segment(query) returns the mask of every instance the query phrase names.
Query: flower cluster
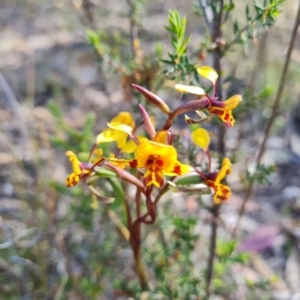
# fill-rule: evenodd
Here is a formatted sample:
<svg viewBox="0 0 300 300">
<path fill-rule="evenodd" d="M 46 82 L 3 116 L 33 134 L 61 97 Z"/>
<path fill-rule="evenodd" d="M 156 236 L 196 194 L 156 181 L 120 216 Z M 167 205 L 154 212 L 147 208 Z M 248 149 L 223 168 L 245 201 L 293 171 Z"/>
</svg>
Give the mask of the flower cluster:
<svg viewBox="0 0 300 300">
<path fill-rule="evenodd" d="M 75 186 L 80 180 L 85 180 L 92 191 L 100 200 L 111 200 L 111 198 L 103 197 L 95 187 L 95 181 L 91 179 L 100 177 L 104 180 L 107 175 L 106 170 L 118 178 L 133 184 L 145 197 L 147 212 L 139 217 L 137 221 L 148 223 L 155 221 L 156 211 L 155 206 L 161 195 L 171 187 L 171 181 L 173 186 L 178 182 L 177 177 L 184 175 L 189 179 L 189 175 L 198 176 L 200 182 L 213 190 L 214 203 L 219 204 L 229 198 L 231 192 L 229 187 L 222 182 L 231 171 L 231 164 L 229 158 L 224 158 L 219 171 L 211 171 L 211 164 L 209 163 L 207 169 L 203 170 L 198 167 L 183 163 L 178 157 L 177 151 L 173 144 L 173 133 L 171 129 L 173 122 L 177 116 L 191 112 L 195 112 L 200 116 L 199 120 L 192 119 L 185 114 L 185 119 L 188 124 L 197 124 L 210 119 L 211 115 L 216 115 L 228 126 L 233 126 L 235 121 L 231 111 L 239 104 L 242 99 L 240 95 L 235 95 L 223 102 L 216 97 L 216 84 L 218 76 L 214 69 L 207 66 L 198 68 L 198 73 L 213 83 L 212 95 L 208 95 L 202 88 L 180 84 L 174 85 L 177 91 L 196 95 L 196 99 L 183 104 L 172 111 L 163 100 L 143 87 L 133 84 L 134 88 L 144 96 L 150 103 L 158 108 L 165 115 L 166 119 L 164 126 L 158 131 L 155 127 L 154 120 L 141 104 L 140 109 L 142 122 L 136 123 L 129 112 L 121 112 L 107 124 L 107 128 L 102 131 L 96 138 L 87 162 L 81 162 L 72 151 L 65 152 L 72 164 L 73 172 L 67 177 L 66 184 L 69 187 Z M 200 127 L 191 132 L 191 141 L 204 151 L 210 163 L 211 159 L 209 148 L 210 136 L 205 129 Z M 105 143 L 116 143 L 117 153 L 104 153 L 100 147 Z M 152 200 L 153 194 L 157 194 L 156 198 Z M 153 192 L 156 187 L 159 192 Z M 137 135 L 137 131 L 143 134 Z"/>
</svg>

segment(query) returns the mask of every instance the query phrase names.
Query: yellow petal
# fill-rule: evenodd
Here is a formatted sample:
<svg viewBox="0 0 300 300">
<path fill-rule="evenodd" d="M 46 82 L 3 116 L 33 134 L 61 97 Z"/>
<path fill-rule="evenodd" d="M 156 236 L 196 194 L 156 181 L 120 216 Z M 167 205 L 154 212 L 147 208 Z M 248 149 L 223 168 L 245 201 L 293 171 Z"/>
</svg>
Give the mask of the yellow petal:
<svg viewBox="0 0 300 300">
<path fill-rule="evenodd" d="M 125 146 L 121 148 L 121 152 L 123 153 L 127 153 L 128 154 L 132 153 L 136 150 L 137 146 L 135 142 L 133 140 L 129 140 L 125 145 Z"/>
<path fill-rule="evenodd" d="M 197 68 L 197 72 L 203 77 L 209 80 L 214 84 L 215 84 L 218 78 L 218 74 L 214 69 L 209 66 L 202 66 L 204 67 L 199 67 Z"/>
<path fill-rule="evenodd" d="M 122 149 L 126 144 L 127 140 L 127 134 L 123 132 L 122 131 L 122 135 L 117 141 L 116 140 L 118 149 Z"/>
<path fill-rule="evenodd" d="M 227 200 L 231 195 L 231 191 L 229 187 L 225 185 L 219 183 L 216 187 L 216 189 L 213 199 L 214 197 L 214 201 L 216 204 L 220 204 L 222 200 L 223 201 Z"/>
<path fill-rule="evenodd" d="M 96 140 L 96 144 L 117 141 L 121 138 L 123 140 L 118 143 L 119 148 L 123 147 L 124 146 L 126 142 L 126 137 L 124 143 L 124 133 L 131 134 L 132 130 L 135 126 L 135 123 L 131 115 L 127 112 L 120 112 L 117 116 L 112 119 L 110 123 L 108 123 L 108 127 L 111 127 L 104 130 L 97 136 Z"/>
<path fill-rule="evenodd" d="M 222 165 L 217 177 L 216 182 L 217 184 L 217 182 L 221 182 L 224 177 L 225 179 L 225 176 L 231 173 L 231 163 L 230 161 L 226 156 L 223 160 Z"/>
<path fill-rule="evenodd" d="M 189 86 L 180 84 L 176 84 L 175 87 L 176 90 L 180 92 L 187 93 L 189 93 L 197 95 L 204 95 L 206 94 L 204 90 L 202 88 L 194 86 Z"/>
<path fill-rule="evenodd" d="M 181 164 L 181 175 L 183 175 L 189 172 L 193 169 L 190 165 L 186 164 Z"/>
<path fill-rule="evenodd" d="M 133 128 L 135 127 L 135 123 L 130 113 L 126 112 L 121 112 L 109 122 L 111 123 L 109 124 L 115 125 L 120 124 L 124 124 L 129 126 Z"/>
<path fill-rule="evenodd" d="M 108 128 L 104 130 L 97 136 L 96 141 L 97 146 L 100 143 L 104 143 L 116 141 L 122 137 L 124 133 L 120 131 L 115 130 Z"/>
<path fill-rule="evenodd" d="M 144 175 L 144 180 L 143 180 L 145 185 L 148 186 L 152 185 L 152 184 L 156 186 L 156 187 L 160 187 L 163 185 L 164 181 L 164 179 L 163 174 L 161 170 L 152 171 L 147 169 Z"/>
<path fill-rule="evenodd" d="M 166 130 L 162 130 L 158 132 L 157 133 L 153 139 L 153 141 L 158 143 L 165 144 L 167 143 L 168 138 L 168 134 Z"/>
<path fill-rule="evenodd" d="M 74 174 L 81 174 L 82 170 L 81 172 L 80 166 L 80 162 L 74 152 L 70 151 L 68 151 L 64 154 L 68 157 L 69 157 L 69 158 L 70 163 L 71 161 L 72 167 Z"/>
<path fill-rule="evenodd" d="M 224 102 L 225 106 L 224 105 L 224 109 L 228 110 L 232 110 L 237 107 L 237 106 L 242 100 L 242 96 L 240 95 L 234 95 Z"/>
<path fill-rule="evenodd" d="M 127 153 L 128 154 L 132 153 L 136 150 L 137 146 L 137 145 L 133 140 L 129 140 L 125 145 L 125 146 L 121 148 L 121 152 L 123 153 Z M 142 140 L 146 140 L 148 139 L 143 136 L 137 136 L 137 139 L 141 142 Z"/>
<path fill-rule="evenodd" d="M 100 148 L 96 149 L 93 153 L 94 158 L 93 161 L 95 163 L 99 161 L 103 158 L 103 149 L 98 149 Z"/>
<path fill-rule="evenodd" d="M 156 125 L 156 120 L 155 116 L 152 115 L 150 116 L 151 124 L 152 122 L 154 129 Z"/>
<path fill-rule="evenodd" d="M 67 177 L 66 182 L 66 186 L 68 187 L 72 187 L 76 185 L 77 185 L 78 181 L 79 183 L 80 178 L 79 174 L 73 173 L 72 173 Z"/>
<path fill-rule="evenodd" d="M 166 170 L 172 170 L 174 166 L 174 164 L 177 160 L 177 154 L 176 149 L 172 146 L 158 143 L 151 141 L 143 140 L 138 146 L 136 152 L 137 168 L 142 168 L 146 167 L 146 164 L 148 160 L 151 155 L 155 155 L 160 156 L 160 158 L 163 162 L 163 169 Z"/>
<path fill-rule="evenodd" d="M 133 134 L 132 133 L 132 127 L 128 125 L 122 124 L 107 123 L 108 127 L 117 131 L 120 131 L 128 134 L 129 135 Z"/>
<path fill-rule="evenodd" d="M 125 159 L 109 158 L 107 158 L 107 161 L 111 162 L 111 164 L 118 167 L 122 169 L 124 169 L 124 168 L 129 166 L 129 161 Z"/>
<path fill-rule="evenodd" d="M 191 171 L 192 169 L 192 167 L 191 166 L 186 164 L 182 164 L 178 161 L 174 164 L 173 169 L 173 170 L 168 171 L 164 171 L 163 174 L 167 176 L 180 176 L 185 174 Z"/>
<path fill-rule="evenodd" d="M 192 132 L 192 134 L 191 137 L 194 143 L 201 148 L 205 150 L 207 150 L 209 146 L 210 141 L 210 137 L 208 131 L 202 128 L 199 128 Z"/>
</svg>

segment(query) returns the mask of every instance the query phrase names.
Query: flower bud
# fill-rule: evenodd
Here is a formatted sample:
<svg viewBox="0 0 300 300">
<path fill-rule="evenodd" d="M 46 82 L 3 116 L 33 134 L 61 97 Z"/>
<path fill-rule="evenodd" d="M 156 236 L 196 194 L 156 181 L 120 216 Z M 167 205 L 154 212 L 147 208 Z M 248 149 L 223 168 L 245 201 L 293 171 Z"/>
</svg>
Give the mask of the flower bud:
<svg viewBox="0 0 300 300">
<path fill-rule="evenodd" d="M 159 97 L 153 93 L 142 87 L 138 85 L 134 84 L 132 84 L 133 88 L 134 88 L 139 92 L 150 102 L 164 112 L 164 113 L 169 114 L 170 112 L 170 110 L 167 104 Z"/>
</svg>

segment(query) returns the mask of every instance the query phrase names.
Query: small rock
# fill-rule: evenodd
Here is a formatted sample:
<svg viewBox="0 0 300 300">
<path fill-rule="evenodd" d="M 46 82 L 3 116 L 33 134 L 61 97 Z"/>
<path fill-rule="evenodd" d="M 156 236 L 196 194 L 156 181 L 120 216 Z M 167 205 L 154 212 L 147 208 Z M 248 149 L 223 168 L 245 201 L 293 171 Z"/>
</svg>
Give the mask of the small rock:
<svg viewBox="0 0 300 300">
<path fill-rule="evenodd" d="M 282 192 L 283 198 L 286 200 L 293 200 L 299 198 L 300 194 L 300 187 L 294 186 L 287 186 Z"/>
</svg>

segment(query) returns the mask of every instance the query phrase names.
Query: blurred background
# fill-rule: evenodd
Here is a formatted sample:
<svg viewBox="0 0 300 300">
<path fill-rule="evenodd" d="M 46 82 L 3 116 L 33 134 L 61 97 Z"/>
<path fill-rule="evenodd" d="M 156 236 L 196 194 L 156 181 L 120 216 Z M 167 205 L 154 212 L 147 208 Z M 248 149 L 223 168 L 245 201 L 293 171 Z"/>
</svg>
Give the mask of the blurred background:
<svg viewBox="0 0 300 300">
<path fill-rule="evenodd" d="M 108 212 L 109 208 L 106 204 L 95 210 L 90 205 L 90 192 L 82 185 L 69 190 L 65 186 L 65 180 L 72 168 L 64 155 L 66 150 L 88 153 L 96 136 L 110 119 L 122 110 L 137 112 L 137 97 L 131 89 L 131 83 L 141 84 L 158 94 L 173 108 L 184 101 L 173 88 L 174 78 L 163 79 L 165 67 L 161 61 L 171 48 L 168 32 L 163 28 L 168 25 L 168 12 L 174 8 L 187 17 L 187 35 L 192 37 L 188 51 L 198 65 L 211 65 L 212 59 L 206 48 L 208 35 L 198 1 L 139 1 L 133 18 L 131 1 L 85 0 L 55 0 L 41 1 L 0 0 L 0 259 L 0 299 L 128 299 L 135 296 L 130 282 L 136 280 L 128 245 L 116 228 L 116 223 Z M 298 32 L 279 110 L 261 162 L 273 168 L 255 188 L 247 203 L 239 225 L 237 242 L 239 249 L 251 253 L 250 263 L 246 265 L 235 264 L 221 274 L 218 289 L 219 299 L 300 299 L 300 111 L 299 86 L 300 41 Z M 246 179 L 255 167 L 255 158 L 264 133 L 263 128 L 272 114 L 272 106 L 278 87 L 298 5 L 298 0 L 286 0 L 280 6 L 281 14 L 273 27 L 259 30 L 253 39 L 245 39 L 231 48 L 222 60 L 224 98 L 237 93 L 251 92 L 251 100 L 244 102 L 234 127 L 226 132 L 226 154 L 235 158 L 234 172 L 228 181 L 234 193 L 224 207 L 222 213 L 224 225 L 219 234 L 225 239 L 237 222 L 239 209 L 243 201 L 247 187 Z M 208 230 L 207 212 L 203 211 L 194 197 L 176 194 L 172 208 L 167 198 L 163 205 L 165 220 L 162 224 L 176 237 L 176 222 L 170 228 L 171 215 L 177 214 L 197 219 L 191 230 L 198 236 L 197 243 L 190 253 L 191 261 L 199 261 L 195 269 L 203 270 L 203 243 L 207 242 Z M 240 22 L 240 28 L 245 22 L 245 4 L 253 5 L 251 1 L 236 1 L 234 11 L 223 29 L 224 39 L 232 40 L 234 19 Z M 159 239 L 159 233 L 152 233 L 145 241 L 147 252 L 145 260 L 151 265 L 162 253 L 153 246 L 153 240 Z M 232 282 L 231 272 L 253 282 L 265 282 L 265 286 L 254 286 L 253 291 L 246 283 Z M 209 128 L 212 134 L 212 148 L 216 143 L 217 131 L 212 123 Z M 157 298 L 148 295 L 148 299 L 198 299 L 178 296 Z M 99 33 L 101 46 L 92 45 L 94 32 Z M 178 134 L 184 135 L 187 126 L 178 122 Z M 140 43 L 133 45 L 133 37 L 138 37 Z"/>
</svg>

